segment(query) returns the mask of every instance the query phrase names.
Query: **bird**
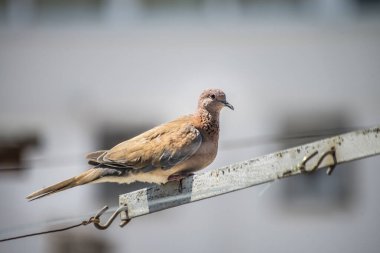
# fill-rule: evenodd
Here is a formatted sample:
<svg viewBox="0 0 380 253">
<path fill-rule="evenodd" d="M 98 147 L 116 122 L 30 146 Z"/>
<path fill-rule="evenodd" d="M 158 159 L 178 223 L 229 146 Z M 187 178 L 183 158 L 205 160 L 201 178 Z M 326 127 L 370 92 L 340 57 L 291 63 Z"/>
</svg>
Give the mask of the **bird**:
<svg viewBox="0 0 380 253">
<path fill-rule="evenodd" d="M 197 110 L 192 114 L 180 117 L 167 123 L 162 124 L 121 143 L 108 150 L 102 150 L 89 153 L 86 157 L 91 168 L 78 175 L 34 192 L 27 196 L 26 199 L 33 200 L 77 186 L 92 183 L 102 183 L 107 182 L 125 184 L 136 182 L 154 183 L 159 185 L 172 181 L 180 181 L 193 173 L 206 167 L 212 163 L 217 155 L 219 134 L 219 116 L 222 108 L 227 107 L 234 111 L 234 106 L 227 102 L 225 93 L 220 89 L 207 89 L 202 92 L 198 100 Z"/>
</svg>

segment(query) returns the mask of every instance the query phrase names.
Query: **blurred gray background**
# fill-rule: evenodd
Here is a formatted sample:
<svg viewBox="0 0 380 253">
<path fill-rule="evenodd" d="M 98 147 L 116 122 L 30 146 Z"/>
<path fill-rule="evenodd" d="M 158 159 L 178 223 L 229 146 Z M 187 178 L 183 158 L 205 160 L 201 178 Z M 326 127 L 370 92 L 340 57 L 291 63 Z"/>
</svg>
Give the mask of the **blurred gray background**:
<svg viewBox="0 0 380 253">
<path fill-rule="evenodd" d="M 143 186 L 138 184 L 119 186 L 108 184 L 79 187 L 29 203 L 23 198 L 32 191 L 75 175 L 88 168 L 84 157 L 87 152 L 110 147 L 125 139 L 159 124 L 195 110 L 198 97 L 204 88 L 217 87 L 224 90 L 236 111 L 223 110 L 221 118 L 220 150 L 215 161 L 208 169 L 216 168 L 310 141 L 299 138 L 284 141 L 283 137 L 315 133 L 345 132 L 353 128 L 379 125 L 380 91 L 380 0 L 179 0 L 28 0 L 0 0 L 0 237 L 46 229 L 45 224 L 62 226 L 80 221 L 106 204 L 117 205 L 118 195 Z M 380 247 L 379 156 L 339 166 L 330 178 L 322 172 L 312 176 L 300 176 L 179 207 L 135 219 L 122 230 L 115 224 L 106 231 L 99 231 L 91 226 L 83 227 L 60 233 L 0 243 L 0 252 L 277 252 L 378 252 Z"/>
</svg>

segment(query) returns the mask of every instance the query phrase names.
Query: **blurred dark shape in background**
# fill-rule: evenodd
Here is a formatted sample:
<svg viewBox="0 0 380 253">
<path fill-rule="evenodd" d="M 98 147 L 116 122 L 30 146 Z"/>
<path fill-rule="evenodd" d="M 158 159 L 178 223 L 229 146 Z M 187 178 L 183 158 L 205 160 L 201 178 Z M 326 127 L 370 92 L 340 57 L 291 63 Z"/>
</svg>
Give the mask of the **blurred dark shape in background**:
<svg viewBox="0 0 380 253">
<path fill-rule="evenodd" d="M 356 178 L 355 174 L 358 169 L 353 163 L 348 163 L 340 166 L 338 170 L 334 171 L 334 176 L 328 177 L 325 170 L 320 170 L 315 173 L 303 175 L 299 177 L 290 178 L 283 183 L 279 190 L 279 203 L 288 211 L 294 214 L 297 213 L 305 215 L 328 215 L 329 212 L 344 211 L 349 211 L 349 208 L 354 206 L 356 183 Z M 323 133 L 330 129 L 341 129 L 340 134 L 345 132 L 344 128 L 351 125 L 350 121 L 345 111 L 340 111 L 331 110 L 327 111 L 315 111 L 311 114 L 305 114 L 294 112 L 283 119 L 283 136 L 294 135 L 297 133 L 310 132 L 315 133 L 319 132 Z M 283 144 L 283 148 L 292 147 L 305 144 L 305 140 L 294 139 L 288 140 Z M 313 138 L 308 138 L 307 142 L 312 142 L 322 138 L 315 137 Z"/>
<path fill-rule="evenodd" d="M 84 233 L 79 233 L 76 231 L 69 231 L 62 236 L 52 237 L 52 242 L 49 248 L 49 252 L 62 253 L 106 253 L 112 251 L 112 246 L 105 240 L 99 237 L 95 237 L 92 235 Z"/>
<path fill-rule="evenodd" d="M 20 134 L 12 136 L 0 136 L 0 172 L 13 172 L 11 173 L 20 172 L 26 168 L 25 162 L 23 158 L 26 150 L 37 147 L 40 145 L 37 134 L 25 134 L 24 132 Z"/>
</svg>

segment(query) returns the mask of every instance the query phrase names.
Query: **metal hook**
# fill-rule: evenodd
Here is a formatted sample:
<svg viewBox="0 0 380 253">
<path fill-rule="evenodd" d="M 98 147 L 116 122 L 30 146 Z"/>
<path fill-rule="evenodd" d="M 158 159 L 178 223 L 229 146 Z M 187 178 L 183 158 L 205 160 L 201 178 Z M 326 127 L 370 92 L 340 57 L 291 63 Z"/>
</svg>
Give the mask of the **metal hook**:
<svg viewBox="0 0 380 253">
<path fill-rule="evenodd" d="M 318 151 L 316 151 L 308 156 L 305 156 L 302 162 L 299 166 L 299 169 L 302 171 L 300 172 L 310 173 L 314 172 L 319 166 L 326 156 L 330 155 L 333 159 L 333 164 L 329 166 L 329 167 L 326 172 L 328 174 L 326 175 L 331 175 L 337 163 L 335 148 L 336 147 L 332 147 L 329 151 L 327 151 L 320 157 L 315 166 L 313 166 L 311 170 L 306 170 L 306 163 L 312 158 L 318 154 Z"/>
<path fill-rule="evenodd" d="M 126 217 L 128 216 L 126 213 L 127 210 L 127 206 L 122 206 L 117 209 L 111 216 L 105 224 L 100 224 L 100 216 L 104 214 L 108 208 L 108 206 L 104 206 L 94 217 L 92 220 L 93 220 L 94 225 L 97 229 L 104 230 L 108 228 L 112 223 L 119 213 L 120 214 L 121 212 L 125 213 L 123 216 L 122 214 L 122 221 L 120 225 L 120 227 L 122 227 L 126 225 L 126 224 L 131 220 Z"/>
</svg>

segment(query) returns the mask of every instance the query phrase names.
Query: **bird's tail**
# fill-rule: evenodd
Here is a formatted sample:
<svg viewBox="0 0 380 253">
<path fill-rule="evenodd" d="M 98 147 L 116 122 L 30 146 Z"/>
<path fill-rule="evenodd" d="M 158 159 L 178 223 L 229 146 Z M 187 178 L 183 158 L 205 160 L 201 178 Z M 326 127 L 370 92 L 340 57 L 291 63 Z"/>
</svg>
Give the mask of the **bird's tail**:
<svg viewBox="0 0 380 253">
<path fill-rule="evenodd" d="M 77 176 L 68 179 L 50 186 L 39 190 L 32 193 L 25 198 L 29 200 L 30 201 L 35 200 L 45 196 L 65 190 L 73 187 L 89 183 L 101 177 L 102 173 L 102 169 L 93 168 L 88 170 Z"/>
</svg>

